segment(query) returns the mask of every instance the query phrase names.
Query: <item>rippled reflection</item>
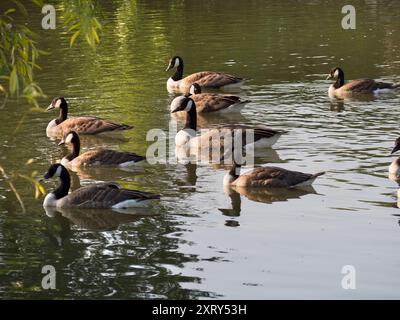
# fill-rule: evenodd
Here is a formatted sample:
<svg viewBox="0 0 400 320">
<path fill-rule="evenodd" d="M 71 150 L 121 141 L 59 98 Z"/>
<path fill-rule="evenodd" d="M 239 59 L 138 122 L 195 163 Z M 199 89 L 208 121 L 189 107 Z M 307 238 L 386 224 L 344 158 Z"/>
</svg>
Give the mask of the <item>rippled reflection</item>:
<svg viewBox="0 0 400 320">
<path fill-rule="evenodd" d="M 59 214 L 68 219 L 70 223 L 71 223 L 79 228 L 95 231 L 102 231 L 115 230 L 122 224 L 131 223 L 137 221 L 146 216 L 154 216 L 154 214 L 144 209 L 129 210 L 99 210 L 89 209 L 67 208 L 57 208 L 48 207 L 44 208 L 47 217 L 55 218 Z"/>
</svg>

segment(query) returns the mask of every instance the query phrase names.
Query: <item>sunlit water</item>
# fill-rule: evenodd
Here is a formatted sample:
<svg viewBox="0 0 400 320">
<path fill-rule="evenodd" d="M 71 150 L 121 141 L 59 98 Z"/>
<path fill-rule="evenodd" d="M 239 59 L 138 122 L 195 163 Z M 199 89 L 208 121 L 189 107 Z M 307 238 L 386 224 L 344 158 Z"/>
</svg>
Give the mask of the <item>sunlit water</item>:
<svg viewBox="0 0 400 320">
<path fill-rule="evenodd" d="M 82 142 L 85 149 L 101 145 L 144 154 L 151 142 L 146 141 L 146 132 L 153 128 L 167 130 L 171 121 L 168 104 L 172 97 L 166 90 L 166 81 L 170 74 L 164 71 L 170 56 L 180 54 L 185 60 L 185 74 L 206 69 L 227 72 L 250 79 L 239 94 L 251 101 L 240 115 L 213 115 L 199 120 L 199 124 L 204 127 L 219 123 L 240 123 L 263 124 L 288 131 L 271 150 L 266 150 L 256 160 L 257 165 L 273 164 L 286 168 L 309 172 L 328 171 L 314 183 L 314 192 L 291 191 L 250 194 L 223 191 L 222 180 L 226 171 L 206 165 L 143 165 L 130 172 L 105 169 L 88 170 L 73 175 L 73 188 L 96 181 L 114 180 L 127 187 L 160 193 L 163 199 L 146 210 L 128 216 L 110 211 L 85 211 L 45 212 L 40 200 L 34 200 L 32 186 L 22 179 L 13 180 L 27 208 L 24 215 L 7 182 L 0 176 L 0 297 L 7 298 L 93 297 L 105 298 L 400 298 L 400 233 L 396 194 L 398 185 L 387 178 L 387 169 L 393 158 L 389 154 L 394 140 L 399 134 L 399 92 L 363 100 L 331 101 L 326 94 L 330 82 L 324 80 L 331 67 L 341 65 L 348 80 L 365 77 L 400 82 L 400 4 L 394 1 L 380 7 L 377 1 L 352 1 L 357 10 L 357 30 L 341 29 L 341 4 L 324 1 L 265 3 L 261 1 L 147 2 L 114 1 L 101 4 L 103 28 L 101 43 L 94 53 L 82 41 L 69 48 L 69 35 L 63 32 L 61 23 L 56 31 L 40 31 L 41 10 L 32 9 L 29 22 L 38 32 L 40 46 L 51 54 L 41 58 L 42 71 L 37 72 L 37 80 L 49 97 L 40 101 L 44 108 L 56 96 L 68 97 L 71 115 L 95 115 L 134 125 L 135 129 L 125 133 L 126 140 L 87 139 Z M 45 137 L 46 124 L 57 115 L 53 113 L 31 113 L 23 100 L 9 102 L 0 112 L 0 164 L 9 173 L 45 172 L 49 164 L 61 158 L 67 151 Z M 44 265 L 53 265 L 57 272 L 57 289 L 48 291 L 41 288 L 41 270 Z M 348 264 L 356 268 L 356 290 L 343 290 L 341 269 Z M 54 182 L 45 184 L 48 191 L 57 186 Z M 31 165 L 24 165 L 29 158 L 35 159 Z"/>
</svg>

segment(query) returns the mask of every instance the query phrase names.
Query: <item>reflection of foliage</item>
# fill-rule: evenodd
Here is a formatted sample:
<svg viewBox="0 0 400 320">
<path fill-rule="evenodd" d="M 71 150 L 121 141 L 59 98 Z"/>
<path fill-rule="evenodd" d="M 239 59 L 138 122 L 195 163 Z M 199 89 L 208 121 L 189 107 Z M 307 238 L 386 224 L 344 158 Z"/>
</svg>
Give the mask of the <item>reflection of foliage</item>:
<svg viewBox="0 0 400 320">
<path fill-rule="evenodd" d="M 44 96 L 41 88 L 34 81 L 34 73 L 35 69 L 41 69 L 37 63 L 38 57 L 45 52 L 38 49 L 36 40 L 37 36 L 25 23 L 16 18 L 16 16 L 21 17 L 26 21 L 28 18 L 28 12 L 21 0 L 12 0 L 11 7 L 0 15 L 0 95 L 4 99 L 0 106 L 1 107 L 5 105 L 8 97 L 24 97 L 30 105 L 38 108 L 38 104 L 37 99 Z M 98 32 L 102 26 L 94 16 L 95 10 L 94 0 L 64 0 L 60 5 L 64 12 L 64 25 L 68 28 L 68 32 L 73 32 L 70 41 L 71 46 L 80 34 L 93 49 L 100 42 Z M 44 193 L 44 189 L 35 178 L 38 173 L 34 171 L 29 175 L 25 175 L 18 172 L 7 173 L 4 168 L 0 166 L 0 175 L 4 177 L 10 188 L 15 195 L 20 205 L 23 212 L 25 212 L 25 207 L 23 201 L 14 185 L 13 180 L 19 178 L 24 179 L 33 185 L 35 190 L 35 199 Z M 30 0 L 38 8 L 44 5 L 42 0 Z M 32 161 L 27 161 L 28 166 Z"/>
<path fill-rule="evenodd" d="M 0 94 L 3 98 L 3 107 L 9 97 L 24 97 L 30 105 L 38 107 L 37 98 L 44 96 L 42 90 L 34 81 L 34 69 L 41 69 L 36 62 L 39 56 L 45 52 L 38 49 L 36 45 L 36 34 L 23 23 L 18 22 L 13 18 L 17 14 L 21 15 L 27 20 L 28 14 L 24 4 L 19 0 L 14 0 L 12 3 L 14 7 L 7 10 L 0 15 Z M 64 10 L 64 25 L 69 28 L 67 32 L 73 32 L 70 41 L 71 46 L 80 34 L 93 49 L 99 42 L 98 30 L 101 30 L 101 25 L 95 17 L 95 2 L 91 0 L 64 0 L 62 7 Z M 43 6 L 43 0 L 30 0 L 37 6 Z"/>
<path fill-rule="evenodd" d="M 36 178 L 37 174 L 38 175 L 37 171 L 33 171 L 30 176 L 21 174 L 19 173 L 12 173 L 11 176 L 7 173 L 6 172 L 2 166 L 0 164 L 0 173 L 8 184 L 9 184 L 10 188 L 14 194 L 18 201 L 24 214 L 26 211 L 24 203 L 19 193 L 15 187 L 13 181 L 16 178 L 21 178 L 29 182 L 34 186 L 35 190 L 35 197 L 36 199 L 45 194 L 45 191 L 43 187 L 38 181 Z M 33 159 L 31 159 L 26 162 L 26 165 L 30 165 L 33 161 Z"/>
<path fill-rule="evenodd" d="M 33 70 L 39 68 L 36 61 L 41 52 L 36 46 L 35 35 L 29 28 L 22 24 L 18 23 L 14 23 L 13 15 L 17 9 L 11 8 L 4 12 L 0 17 L 0 32 L 1 36 L 0 43 L 0 55 L 1 59 L 0 72 L 0 80 L 3 84 L 0 83 L 0 93 L 4 94 L 6 99 L 8 95 L 17 97 L 21 95 L 27 99 L 29 103 L 37 106 L 36 98 L 43 96 L 42 90 L 33 80 Z M 16 8 L 27 18 L 27 14 L 23 5 L 16 1 Z"/>
<path fill-rule="evenodd" d="M 97 31 L 101 29 L 101 25 L 98 21 L 94 15 L 95 13 L 95 2 L 90 1 L 86 0 L 71 0 L 66 2 L 65 19 L 65 25 L 70 27 L 67 32 L 73 32 L 70 41 L 70 46 L 72 46 L 78 36 L 80 35 L 85 38 L 88 43 L 93 49 L 100 41 Z"/>
</svg>

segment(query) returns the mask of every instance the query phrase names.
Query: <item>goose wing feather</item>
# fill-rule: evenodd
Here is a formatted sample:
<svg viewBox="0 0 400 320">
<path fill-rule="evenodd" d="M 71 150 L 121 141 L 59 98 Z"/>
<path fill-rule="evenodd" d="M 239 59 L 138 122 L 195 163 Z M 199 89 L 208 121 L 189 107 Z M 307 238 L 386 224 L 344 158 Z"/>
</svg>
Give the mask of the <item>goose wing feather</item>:
<svg viewBox="0 0 400 320">
<path fill-rule="evenodd" d="M 200 136 L 194 138 L 195 144 L 198 148 L 203 148 L 218 147 L 222 150 L 226 150 L 226 145 L 231 143 L 232 135 L 238 134 L 239 129 L 242 136 L 242 146 L 252 142 L 257 141 L 263 138 L 270 138 L 274 136 L 283 134 L 286 131 L 280 131 L 261 126 L 235 125 L 221 125 L 208 131 Z M 254 141 L 247 142 L 247 137 L 246 130 L 250 130 L 248 129 L 254 130 Z M 229 138 L 229 141 L 225 141 L 225 137 Z"/>
<path fill-rule="evenodd" d="M 267 167 L 263 167 L 257 168 L 241 176 L 236 180 L 234 184 L 238 186 L 255 187 L 291 187 L 297 185 L 313 178 L 316 175 L 283 169 L 283 168 L 269 166 Z"/>
<path fill-rule="evenodd" d="M 192 96 L 191 97 L 194 101 L 196 105 L 197 112 L 212 112 L 227 108 L 232 105 L 239 102 L 240 98 L 236 96 L 232 96 L 228 95 L 200 93 Z"/>
<path fill-rule="evenodd" d="M 188 86 L 196 82 L 202 87 L 219 88 L 226 85 L 237 83 L 243 81 L 243 79 L 235 76 L 223 73 L 216 72 L 204 71 L 205 72 L 200 72 L 192 74 L 184 78 L 183 82 Z"/>
<path fill-rule="evenodd" d="M 276 135 L 285 133 L 285 131 L 281 131 L 272 129 L 264 126 L 258 125 L 260 126 L 239 125 L 224 125 L 218 130 L 232 130 L 230 131 L 239 130 L 237 129 L 242 130 L 242 142 L 243 140 L 245 144 L 247 144 L 246 139 L 246 130 L 254 130 L 254 141 L 256 141 L 263 138 L 270 138 Z"/>
<path fill-rule="evenodd" d="M 68 195 L 60 200 L 61 207 L 71 207 L 94 208 L 109 208 L 118 203 L 128 200 L 135 200 L 140 201 L 160 198 L 160 196 L 156 194 L 140 191 L 120 188 L 118 184 L 110 182 L 88 185 L 72 192 Z"/>
<path fill-rule="evenodd" d="M 77 157 L 74 161 L 76 163 L 87 166 L 94 165 L 118 165 L 122 163 L 133 161 L 138 162 L 136 161 L 141 161 L 145 159 L 144 157 L 130 152 L 124 152 L 106 149 L 92 149 L 94 150 L 89 150 Z"/>
<path fill-rule="evenodd" d="M 371 92 L 378 89 L 390 89 L 394 87 L 391 83 L 379 82 L 374 81 L 376 80 L 368 79 L 360 79 L 358 80 L 354 80 L 347 83 L 343 85 L 340 89 L 340 90 L 345 91 L 358 92 L 362 93 L 363 92 Z"/>
<path fill-rule="evenodd" d="M 80 134 L 96 134 L 109 131 L 117 131 L 131 129 L 132 127 L 128 125 L 115 123 L 115 122 L 96 117 L 83 116 L 85 117 L 78 117 L 70 118 L 64 121 L 59 125 L 61 127 L 62 135 L 70 131 L 74 131 Z"/>
</svg>

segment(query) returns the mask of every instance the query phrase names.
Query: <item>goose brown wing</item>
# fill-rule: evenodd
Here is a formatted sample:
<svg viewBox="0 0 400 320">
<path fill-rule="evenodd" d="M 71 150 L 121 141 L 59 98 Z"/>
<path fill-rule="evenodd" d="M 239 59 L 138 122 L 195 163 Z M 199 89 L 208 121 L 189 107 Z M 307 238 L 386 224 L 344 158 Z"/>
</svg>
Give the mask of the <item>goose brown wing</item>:
<svg viewBox="0 0 400 320">
<path fill-rule="evenodd" d="M 344 91 L 359 92 L 371 92 L 378 89 L 393 88 L 393 85 L 389 83 L 379 82 L 374 81 L 376 80 L 368 79 L 360 79 L 358 80 L 354 80 L 347 83 L 343 85 L 343 86 L 339 89 Z"/>
<path fill-rule="evenodd" d="M 244 174 L 243 177 L 246 177 L 249 181 L 249 185 L 259 186 L 282 187 L 287 187 L 294 186 L 301 183 L 311 179 L 315 175 L 300 172 L 296 171 L 292 171 L 277 167 L 267 166 L 269 167 L 263 167 L 257 168 L 247 174 Z"/>
<path fill-rule="evenodd" d="M 205 72 L 200 72 L 190 75 L 183 79 L 186 84 L 190 85 L 195 82 L 199 84 L 201 87 L 205 87 L 218 88 L 227 85 L 237 83 L 243 81 L 243 79 L 228 74 L 215 72 L 203 71 Z"/>
<path fill-rule="evenodd" d="M 126 162 L 135 161 L 135 162 L 144 160 L 145 158 L 141 156 L 134 153 L 126 152 L 122 152 L 113 150 L 105 149 L 94 149 L 86 152 L 82 154 L 75 160 L 80 163 L 88 166 L 101 164 L 102 165 L 118 165 Z"/>
<path fill-rule="evenodd" d="M 275 130 L 264 126 L 260 126 L 238 125 L 224 125 L 223 127 L 222 125 L 220 130 L 225 130 L 227 129 L 232 131 L 237 130 L 241 130 L 242 137 L 242 141 L 246 144 L 247 144 L 247 140 L 246 142 L 247 137 L 246 130 L 253 130 L 254 134 L 254 141 L 261 140 L 259 139 L 266 138 L 270 138 L 278 134 L 282 134 L 286 132 Z"/>
<path fill-rule="evenodd" d="M 227 108 L 232 105 L 240 101 L 240 98 L 236 96 L 232 96 L 215 94 L 204 94 L 200 93 L 192 96 L 191 97 L 194 101 L 196 105 L 197 112 L 212 112 Z"/>
<path fill-rule="evenodd" d="M 152 199 L 158 199 L 161 197 L 156 194 L 140 191 L 120 188 L 118 184 L 110 182 L 106 183 L 101 183 L 87 186 L 77 189 L 61 200 L 61 206 L 66 207 L 98 208 L 109 208 L 118 203 L 128 200 L 133 200 L 142 201 Z"/>
<path fill-rule="evenodd" d="M 64 134 L 70 131 L 74 131 L 80 134 L 96 134 L 109 131 L 117 131 L 131 129 L 132 127 L 128 125 L 123 124 L 119 124 L 112 121 L 103 119 L 96 117 L 73 117 L 75 118 L 70 118 L 61 123 L 60 125 Z"/>
</svg>

